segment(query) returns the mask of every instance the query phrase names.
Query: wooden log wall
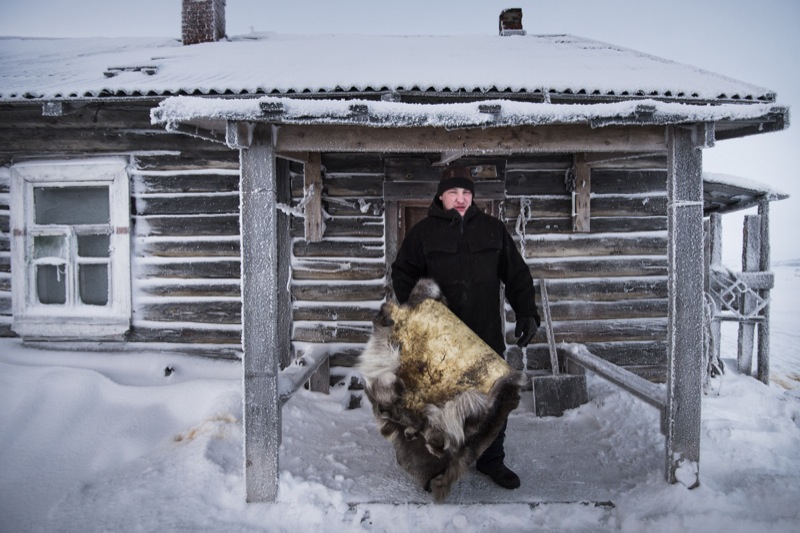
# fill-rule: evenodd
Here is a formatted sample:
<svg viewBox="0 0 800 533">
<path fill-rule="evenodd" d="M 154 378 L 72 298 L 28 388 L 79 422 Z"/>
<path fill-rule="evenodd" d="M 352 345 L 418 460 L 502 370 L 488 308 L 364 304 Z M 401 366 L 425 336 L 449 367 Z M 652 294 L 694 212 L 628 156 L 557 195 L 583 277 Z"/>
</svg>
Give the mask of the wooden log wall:
<svg viewBox="0 0 800 533">
<path fill-rule="evenodd" d="M 132 342 L 180 343 L 224 357 L 235 357 L 241 342 L 241 310 L 238 158 L 230 160 L 227 166 L 220 160 L 203 168 L 189 168 L 156 158 L 138 160 L 139 168 L 132 173 L 132 259 L 133 318 L 128 340 Z"/>
<path fill-rule="evenodd" d="M 241 336 L 241 311 L 238 153 L 225 146 L 181 135 L 173 135 L 151 125 L 148 113 L 154 102 L 115 104 L 98 103 L 66 109 L 61 117 L 42 117 L 41 106 L 0 106 L 0 127 L 0 293 L 0 335 L 11 334 L 8 166 L 15 159 L 126 154 L 134 164 L 131 187 L 133 316 L 128 341 L 200 348 L 217 357 L 239 357 Z M 573 232 L 572 199 L 564 180 L 577 159 L 570 155 L 477 159 L 469 163 L 495 165 L 507 193 L 499 211 L 521 246 L 534 278 L 547 278 L 557 341 L 582 342 L 598 355 L 653 379 L 661 379 L 666 359 L 666 157 L 606 161 L 584 158 L 590 167 L 590 231 Z M 306 242 L 303 217 L 291 217 L 291 286 L 294 348 L 301 351 L 323 344 L 334 367 L 351 367 L 371 332 L 371 320 L 386 295 L 386 243 L 383 190 L 385 180 L 434 181 L 440 172 L 430 164 L 434 158 L 369 154 L 322 154 L 322 207 L 324 211 L 324 234 L 320 242 Z M 302 163 L 289 164 L 293 208 L 304 198 Z M 546 368 L 548 361 L 543 337 L 526 352 L 529 368 Z M 510 345 L 514 325 L 511 311 L 507 313 Z"/>
<path fill-rule="evenodd" d="M 653 380 L 664 380 L 666 366 L 667 286 L 666 157 L 656 157 L 591 164 L 590 232 L 574 233 L 572 223 L 572 197 L 565 184 L 574 162 L 572 155 L 546 158 L 509 159 L 506 170 L 506 220 L 508 229 L 520 243 L 534 279 L 547 279 L 556 342 L 582 342 L 596 355 Z M 527 350 L 528 368 L 548 369 L 549 362 L 545 340 L 542 333 Z M 513 312 L 508 308 L 509 344 L 513 341 Z"/>
<path fill-rule="evenodd" d="M 102 102 L 65 105 L 62 116 L 42 116 L 42 105 L 0 105 L 0 335 L 13 333 L 10 329 L 10 283 L 8 167 L 12 162 L 26 159 L 79 158 L 109 155 L 128 157 L 132 161 L 131 186 L 131 255 L 133 306 L 132 326 L 128 335 L 128 342 L 155 343 L 219 357 L 240 357 L 241 341 L 241 311 L 239 245 L 239 153 L 222 145 L 182 135 L 172 134 L 151 124 L 149 112 L 158 102 L 154 100 L 136 103 Z"/>
<path fill-rule="evenodd" d="M 521 247 L 534 279 L 547 279 L 557 341 L 585 343 L 595 354 L 655 381 L 663 380 L 666 361 L 667 297 L 666 157 L 659 157 L 591 163 L 591 221 L 589 233 L 573 231 L 572 199 L 564 180 L 575 163 L 572 154 L 462 162 L 494 165 L 505 182 L 506 198 L 500 211 L 509 230 Z M 426 157 L 322 154 L 323 207 L 326 214 L 324 236 L 320 242 L 305 242 L 303 219 L 292 219 L 293 257 L 292 291 L 295 347 L 302 351 L 313 345 L 327 345 L 332 366 L 351 366 L 370 334 L 372 320 L 387 288 L 383 181 L 437 181 L 439 172 Z M 543 334 L 527 351 L 527 364 L 530 369 L 546 369 L 550 366 Z M 297 206 L 304 197 L 302 164 L 292 164 L 292 201 Z M 508 345 L 513 346 L 514 316 L 507 308 Z"/>
<path fill-rule="evenodd" d="M 322 206 L 324 214 L 324 234 L 320 242 L 306 242 L 303 218 L 292 218 L 291 232 L 293 253 L 291 291 L 293 302 L 293 343 L 298 353 L 320 345 L 330 353 L 332 367 L 351 367 L 372 331 L 372 320 L 385 296 L 385 265 L 383 185 L 384 179 L 382 159 L 374 155 L 322 154 Z M 293 205 L 298 205 L 304 198 L 302 165 L 290 165 Z"/>
</svg>

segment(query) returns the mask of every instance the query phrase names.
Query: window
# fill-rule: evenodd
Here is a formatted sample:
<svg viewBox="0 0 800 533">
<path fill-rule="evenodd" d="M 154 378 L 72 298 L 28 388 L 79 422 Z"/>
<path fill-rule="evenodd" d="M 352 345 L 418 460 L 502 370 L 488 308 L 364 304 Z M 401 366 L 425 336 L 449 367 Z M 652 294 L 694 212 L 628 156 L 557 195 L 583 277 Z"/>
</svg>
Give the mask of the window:
<svg viewBox="0 0 800 533">
<path fill-rule="evenodd" d="M 125 159 L 103 159 L 88 161 L 73 161 L 19 164 L 12 167 L 12 288 L 14 316 L 13 329 L 22 337 L 99 339 L 120 337 L 128 330 L 130 322 L 130 299 L 129 187 Z"/>
</svg>

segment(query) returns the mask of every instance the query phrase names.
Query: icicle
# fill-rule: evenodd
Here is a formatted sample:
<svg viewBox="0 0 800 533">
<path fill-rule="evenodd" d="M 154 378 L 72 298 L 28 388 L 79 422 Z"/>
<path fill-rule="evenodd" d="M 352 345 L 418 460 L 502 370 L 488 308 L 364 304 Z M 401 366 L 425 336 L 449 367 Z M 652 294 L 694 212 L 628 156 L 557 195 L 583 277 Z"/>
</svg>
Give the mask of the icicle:
<svg viewBox="0 0 800 533">
<path fill-rule="evenodd" d="M 532 210 L 530 198 L 520 198 L 520 209 L 515 226 L 515 232 L 520 240 L 520 251 L 524 258 L 525 257 L 526 247 L 526 225 L 532 218 Z"/>
<path fill-rule="evenodd" d="M 290 216 L 294 216 L 298 218 L 305 218 L 305 207 L 310 200 L 314 191 L 315 185 L 311 184 L 304 192 L 304 196 L 297 206 L 293 207 L 284 203 L 276 202 L 276 208 L 282 212 Z"/>
</svg>

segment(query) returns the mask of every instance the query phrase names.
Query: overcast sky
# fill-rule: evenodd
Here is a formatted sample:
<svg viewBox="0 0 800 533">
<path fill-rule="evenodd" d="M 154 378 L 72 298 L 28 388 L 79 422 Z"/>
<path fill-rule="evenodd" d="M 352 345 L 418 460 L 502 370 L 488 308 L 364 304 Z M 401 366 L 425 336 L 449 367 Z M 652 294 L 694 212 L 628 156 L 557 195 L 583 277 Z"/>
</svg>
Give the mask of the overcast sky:
<svg viewBox="0 0 800 533">
<path fill-rule="evenodd" d="M 800 0 L 566 0 L 552 1 L 442 0 L 295 0 L 282 2 L 258 0 L 227 0 L 227 34 L 232 36 L 265 31 L 284 33 L 348 33 L 409 35 L 432 34 L 495 34 L 499 12 L 506 7 L 522 7 L 524 28 L 531 34 L 568 33 L 603 41 L 689 64 L 770 89 L 778 94 L 778 103 L 792 107 L 800 101 L 800 62 L 796 55 L 800 47 Z M 180 0 L 0 0 L 0 35 L 49 37 L 180 36 Z M 788 131 L 723 142 L 703 153 L 705 171 L 729 173 L 759 181 L 792 195 L 791 199 L 771 204 L 772 261 L 800 258 L 800 239 L 793 234 L 800 225 L 800 173 L 793 160 L 800 147 L 800 125 Z M 733 267 L 739 266 L 741 218 L 726 215 L 723 220 L 726 237 L 725 260 Z"/>
</svg>

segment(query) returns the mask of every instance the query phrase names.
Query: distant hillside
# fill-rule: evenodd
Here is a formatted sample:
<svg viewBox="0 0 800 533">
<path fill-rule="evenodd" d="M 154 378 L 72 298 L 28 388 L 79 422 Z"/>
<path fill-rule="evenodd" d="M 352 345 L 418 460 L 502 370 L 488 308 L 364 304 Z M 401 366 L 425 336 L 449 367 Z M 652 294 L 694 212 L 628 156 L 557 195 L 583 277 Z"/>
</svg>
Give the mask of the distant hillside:
<svg viewBox="0 0 800 533">
<path fill-rule="evenodd" d="M 779 266 L 800 267 L 800 259 L 788 259 L 790 260 L 785 260 L 771 262 L 773 267 Z"/>
</svg>

